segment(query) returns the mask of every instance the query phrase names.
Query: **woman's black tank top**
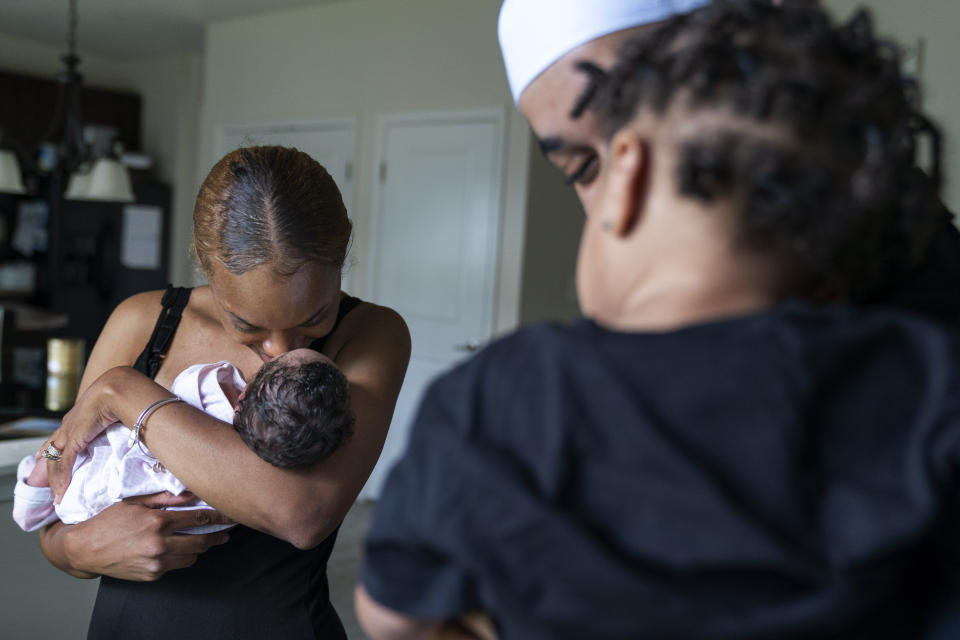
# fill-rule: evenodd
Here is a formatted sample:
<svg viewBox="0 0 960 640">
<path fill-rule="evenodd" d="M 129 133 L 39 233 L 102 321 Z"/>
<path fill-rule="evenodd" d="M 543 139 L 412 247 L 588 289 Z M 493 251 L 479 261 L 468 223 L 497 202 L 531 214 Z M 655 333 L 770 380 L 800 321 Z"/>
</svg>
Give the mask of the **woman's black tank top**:
<svg viewBox="0 0 960 640">
<path fill-rule="evenodd" d="M 192 567 L 170 571 L 154 582 L 136 582 L 102 577 L 88 633 L 88 640 L 135 638 L 139 640 L 195 638 L 232 640 L 264 638 L 346 640 L 345 631 L 329 599 L 326 566 L 336 538 L 336 530 L 316 548 L 303 551 L 284 541 L 241 525 L 229 531 L 230 540 L 201 554 Z M 163 299 L 163 309 L 150 340 L 134 367 L 153 378 L 189 298 L 191 289 L 168 287 Z M 344 316 L 362 301 L 349 295 L 341 300 L 335 330 Z M 310 347 L 319 350 L 323 345 L 325 338 L 319 338 Z"/>
</svg>

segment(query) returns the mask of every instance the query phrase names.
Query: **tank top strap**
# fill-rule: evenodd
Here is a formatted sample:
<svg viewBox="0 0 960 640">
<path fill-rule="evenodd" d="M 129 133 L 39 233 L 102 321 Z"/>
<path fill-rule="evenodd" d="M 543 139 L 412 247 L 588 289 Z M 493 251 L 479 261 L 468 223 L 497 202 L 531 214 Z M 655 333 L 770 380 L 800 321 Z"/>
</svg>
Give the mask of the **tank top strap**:
<svg viewBox="0 0 960 640">
<path fill-rule="evenodd" d="M 134 363 L 133 368 L 152 379 L 154 378 L 160 366 L 162 357 L 168 349 L 172 338 L 180 322 L 183 311 L 189 300 L 193 288 L 175 287 L 168 284 L 161 301 L 162 309 L 155 325 L 151 336 L 147 344 Z"/>
<path fill-rule="evenodd" d="M 353 296 L 347 295 L 340 300 L 337 317 L 334 326 L 327 335 L 316 339 L 311 343 L 310 348 L 316 351 L 321 351 L 327 338 L 335 331 L 343 319 L 363 301 L 359 298 Z"/>
<path fill-rule="evenodd" d="M 345 316 L 362 303 L 362 299 L 348 295 L 342 299 L 339 306 L 337 319 L 333 329 L 335 330 Z"/>
</svg>

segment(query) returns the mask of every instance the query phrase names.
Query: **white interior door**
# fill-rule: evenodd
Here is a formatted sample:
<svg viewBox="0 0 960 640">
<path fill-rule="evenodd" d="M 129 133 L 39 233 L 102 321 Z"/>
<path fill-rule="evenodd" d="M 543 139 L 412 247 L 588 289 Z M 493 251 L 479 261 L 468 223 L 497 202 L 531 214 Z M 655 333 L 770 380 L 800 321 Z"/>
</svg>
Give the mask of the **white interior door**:
<svg viewBox="0 0 960 640">
<path fill-rule="evenodd" d="M 356 122 L 350 118 L 298 123 L 269 123 L 238 125 L 225 125 L 220 127 L 217 139 L 217 159 L 240 146 L 277 145 L 297 148 L 311 156 L 327 169 L 340 189 L 348 214 L 353 217 L 354 194 L 355 190 L 354 167 L 356 155 Z M 344 272 L 344 289 L 348 291 L 354 290 L 351 271 L 348 267 Z"/>
<path fill-rule="evenodd" d="M 412 339 L 411 360 L 383 453 L 362 494 L 366 497 L 377 497 L 387 472 L 405 448 L 413 415 L 424 389 L 431 380 L 489 340 L 492 331 L 495 271 L 500 211 L 500 182 L 504 115 L 499 110 L 382 117 L 378 127 L 379 183 L 375 186 L 371 246 L 373 261 L 368 289 L 376 302 L 396 309 L 408 324 Z"/>
</svg>

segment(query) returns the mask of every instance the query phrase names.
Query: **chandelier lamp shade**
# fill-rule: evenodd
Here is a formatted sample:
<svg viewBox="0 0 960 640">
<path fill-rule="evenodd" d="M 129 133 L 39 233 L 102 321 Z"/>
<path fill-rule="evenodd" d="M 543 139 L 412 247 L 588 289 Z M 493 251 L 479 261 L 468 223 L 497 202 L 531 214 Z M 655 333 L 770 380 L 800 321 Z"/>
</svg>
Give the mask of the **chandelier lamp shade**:
<svg viewBox="0 0 960 640">
<path fill-rule="evenodd" d="M 53 172 L 67 179 L 66 199 L 118 202 L 133 202 L 134 198 L 129 172 L 119 159 L 119 146 L 114 140 L 115 130 L 102 127 L 85 127 L 83 123 L 81 93 L 84 81 L 78 70 L 80 59 L 76 52 L 77 16 L 77 0 L 69 0 L 68 52 L 61 58 L 65 67 L 57 76 L 57 99 L 53 117 L 42 138 L 36 153 L 36 168 L 42 172 Z M 17 154 L 3 147 L 3 137 L 0 131 L 0 192 L 23 193 L 23 186 Z M 90 129 L 99 130 L 100 136 L 92 135 Z M 105 139 L 104 131 L 110 133 Z"/>
<path fill-rule="evenodd" d="M 0 129 L 0 193 L 24 194 L 26 192 L 22 178 L 21 171 L 16 152 L 12 149 L 5 146 L 3 129 Z"/>
<path fill-rule="evenodd" d="M 71 175 L 64 198 L 71 200 L 83 200 L 121 202 L 133 202 L 134 200 L 129 172 L 119 159 L 105 156 L 97 159 L 88 170 L 84 171 L 83 165 Z"/>
</svg>

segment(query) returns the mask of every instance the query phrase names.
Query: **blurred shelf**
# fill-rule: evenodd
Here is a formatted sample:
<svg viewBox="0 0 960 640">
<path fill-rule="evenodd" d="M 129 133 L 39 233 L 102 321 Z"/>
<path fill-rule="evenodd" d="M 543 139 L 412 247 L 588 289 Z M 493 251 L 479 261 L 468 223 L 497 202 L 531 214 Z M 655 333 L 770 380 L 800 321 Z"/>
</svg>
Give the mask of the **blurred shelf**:
<svg viewBox="0 0 960 640">
<path fill-rule="evenodd" d="M 7 432 L 11 432 L 17 429 L 25 431 L 34 427 L 25 421 L 32 419 L 45 420 L 58 420 L 62 418 L 65 413 L 64 411 L 51 411 L 41 408 L 11 407 L 0 406 L 0 434 Z"/>
</svg>

